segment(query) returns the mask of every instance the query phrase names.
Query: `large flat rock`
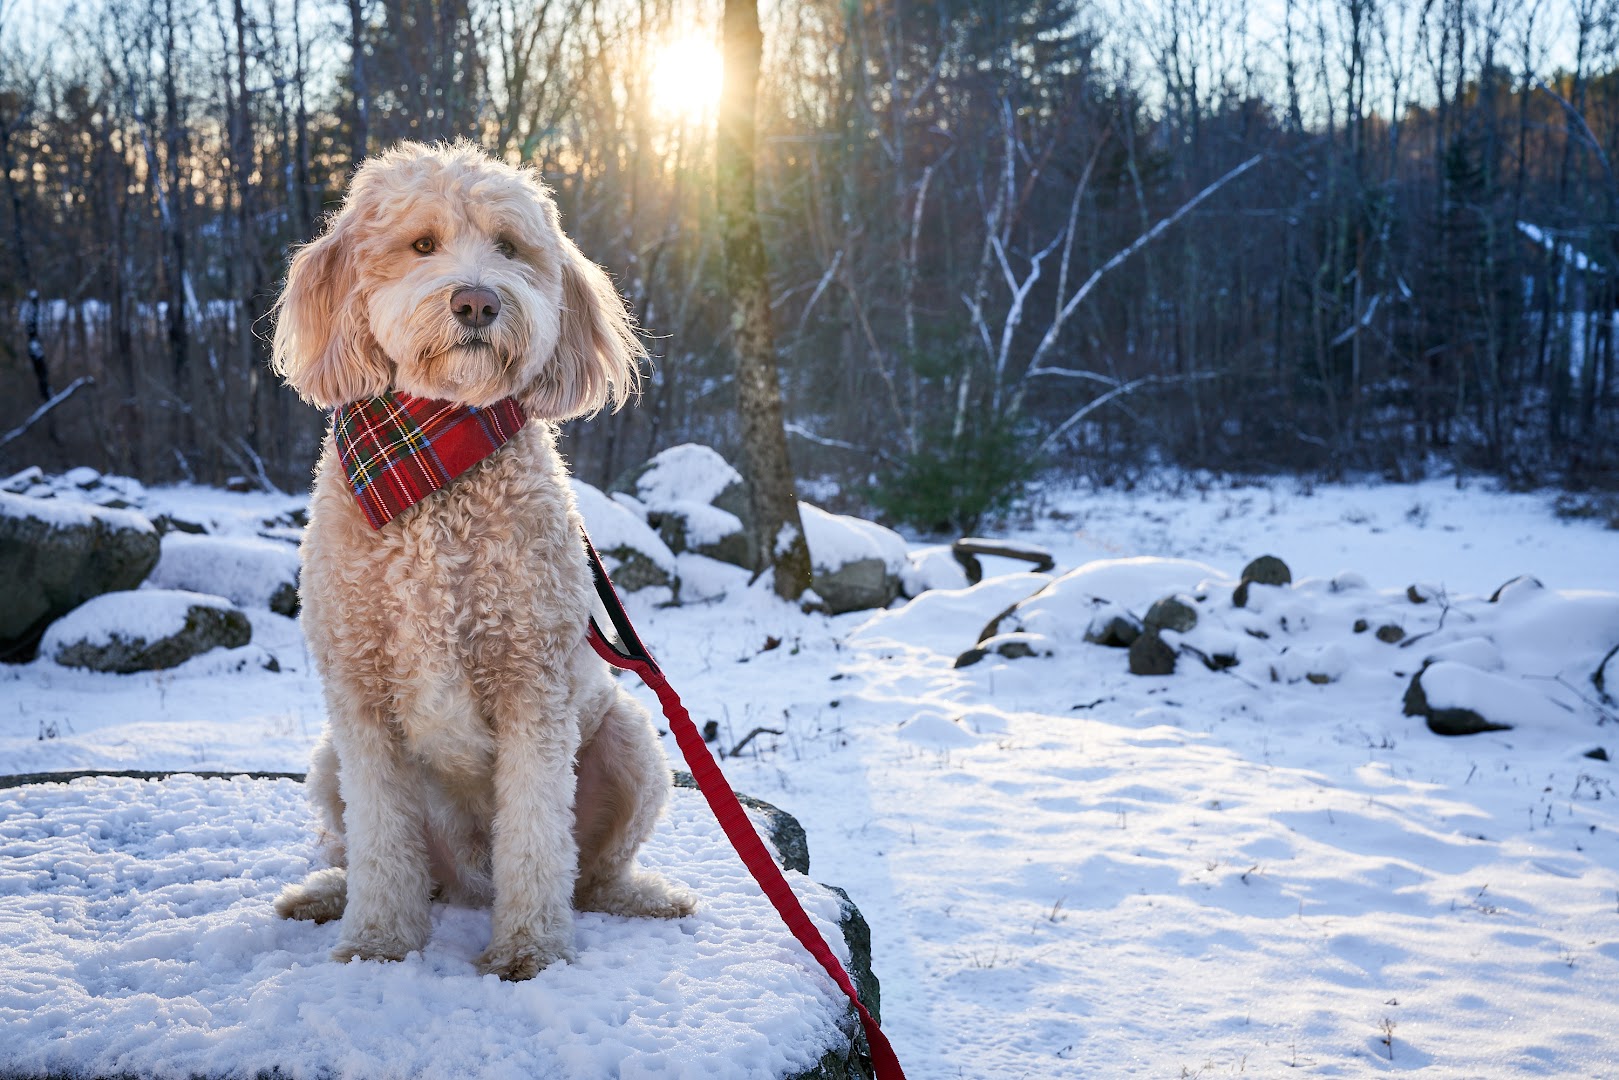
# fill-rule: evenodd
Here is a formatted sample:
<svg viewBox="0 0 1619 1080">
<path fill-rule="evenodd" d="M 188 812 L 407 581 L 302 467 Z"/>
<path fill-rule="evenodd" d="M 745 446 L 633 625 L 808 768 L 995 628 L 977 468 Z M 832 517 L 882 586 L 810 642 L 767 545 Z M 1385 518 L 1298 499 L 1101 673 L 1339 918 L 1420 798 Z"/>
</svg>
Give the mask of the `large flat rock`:
<svg viewBox="0 0 1619 1080">
<path fill-rule="evenodd" d="M 161 778 L 101 776 L 0 788 L 0 1027 L 0 1077 L 290 1076 L 741 1077 L 862 1076 L 843 997 L 790 936 L 742 867 L 698 793 L 680 789 L 643 857 L 647 864 L 694 889 L 703 903 L 697 915 L 670 922 L 575 913 L 578 958 L 518 985 L 478 975 L 472 962 L 489 938 L 489 912 L 435 904 L 433 937 L 424 951 L 396 964 L 330 962 L 339 928 L 277 919 L 270 903 L 283 884 L 301 878 L 317 860 L 302 786 L 293 779 L 177 775 Z M 789 878 L 813 920 L 847 964 L 849 951 L 838 928 L 849 912 L 840 895 L 790 870 Z M 762 833 L 781 832 L 781 823 L 755 808 Z"/>
</svg>

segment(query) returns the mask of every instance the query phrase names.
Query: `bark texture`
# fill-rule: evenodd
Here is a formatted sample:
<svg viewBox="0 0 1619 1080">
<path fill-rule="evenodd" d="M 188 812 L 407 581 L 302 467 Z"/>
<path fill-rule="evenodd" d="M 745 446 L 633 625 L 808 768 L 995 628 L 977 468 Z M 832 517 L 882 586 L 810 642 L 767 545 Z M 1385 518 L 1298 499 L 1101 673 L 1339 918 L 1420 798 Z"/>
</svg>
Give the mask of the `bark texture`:
<svg viewBox="0 0 1619 1080">
<path fill-rule="evenodd" d="M 736 356 L 736 388 L 745 472 L 750 485 L 761 568 L 774 567 L 776 594 L 795 600 L 810 586 L 811 561 L 798 510 L 783 423 L 783 408 L 775 350 L 766 262 L 757 210 L 755 182 L 755 105 L 762 41 L 755 0 L 726 0 L 723 19 L 724 76 L 718 124 L 716 196 L 721 219 L 726 285 L 731 299 L 733 339 Z"/>
</svg>

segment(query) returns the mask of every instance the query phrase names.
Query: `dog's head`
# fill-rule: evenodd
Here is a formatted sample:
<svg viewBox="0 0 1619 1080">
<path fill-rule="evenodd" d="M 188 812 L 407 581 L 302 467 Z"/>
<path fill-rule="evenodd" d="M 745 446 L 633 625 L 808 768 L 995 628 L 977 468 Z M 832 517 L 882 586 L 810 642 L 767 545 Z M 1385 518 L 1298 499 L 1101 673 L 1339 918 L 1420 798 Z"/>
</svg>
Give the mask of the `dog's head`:
<svg viewBox="0 0 1619 1080">
<path fill-rule="evenodd" d="M 305 400 L 327 409 L 394 389 L 413 395 L 482 406 L 514 394 L 530 415 L 558 420 L 618 405 L 638 387 L 641 348 L 624 305 L 603 272 L 584 257 L 560 227 L 557 209 L 535 173 L 496 161 L 468 142 L 431 146 L 407 142 L 366 161 L 355 176 L 346 199 L 318 238 L 295 253 L 278 306 L 272 366 Z"/>
</svg>

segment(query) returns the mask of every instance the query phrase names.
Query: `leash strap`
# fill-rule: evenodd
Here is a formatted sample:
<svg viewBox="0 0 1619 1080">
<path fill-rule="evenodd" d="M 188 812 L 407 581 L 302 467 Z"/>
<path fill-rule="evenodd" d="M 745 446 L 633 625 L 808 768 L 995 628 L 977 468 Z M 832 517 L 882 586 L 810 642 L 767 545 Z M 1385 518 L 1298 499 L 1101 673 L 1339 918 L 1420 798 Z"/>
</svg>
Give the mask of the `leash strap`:
<svg viewBox="0 0 1619 1080">
<path fill-rule="evenodd" d="M 683 755 L 710 808 L 747 869 L 794 936 L 846 994 L 859 1016 L 878 1080 L 905 1080 L 897 1057 L 874 1017 L 859 1000 L 850 978 L 804 910 L 745 813 L 681 701 L 634 630 L 593 545 L 586 535 L 583 539 L 606 622 L 592 615 L 588 638 L 595 651 L 610 665 L 635 672 L 656 695 Z"/>
</svg>

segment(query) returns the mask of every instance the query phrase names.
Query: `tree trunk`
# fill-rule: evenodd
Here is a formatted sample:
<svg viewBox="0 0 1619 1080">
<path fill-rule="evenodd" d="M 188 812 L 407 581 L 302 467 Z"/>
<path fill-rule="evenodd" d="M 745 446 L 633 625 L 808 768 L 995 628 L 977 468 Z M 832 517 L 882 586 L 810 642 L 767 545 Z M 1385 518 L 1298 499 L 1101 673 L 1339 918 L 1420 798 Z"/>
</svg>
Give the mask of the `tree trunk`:
<svg viewBox="0 0 1619 1080">
<path fill-rule="evenodd" d="M 731 302 L 736 360 L 736 389 L 745 469 L 751 490 L 761 568 L 774 567 L 776 594 L 794 601 L 810 586 L 811 562 L 796 500 L 783 423 L 783 406 L 775 353 L 766 262 L 756 204 L 754 156 L 755 146 L 755 102 L 762 43 L 755 0 L 726 0 L 723 19 L 724 74 L 718 125 L 716 198 L 721 221 L 726 283 Z"/>
<path fill-rule="evenodd" d="M 351 132 L 351 169 L 357 169 L 366 156 L 369 133 L 369 94 L 365 61 L 365 23 L 362 8 L 362 0 L 347 0 L 350 22 L 351 63 L 355 110 Z"/>
</svg>

